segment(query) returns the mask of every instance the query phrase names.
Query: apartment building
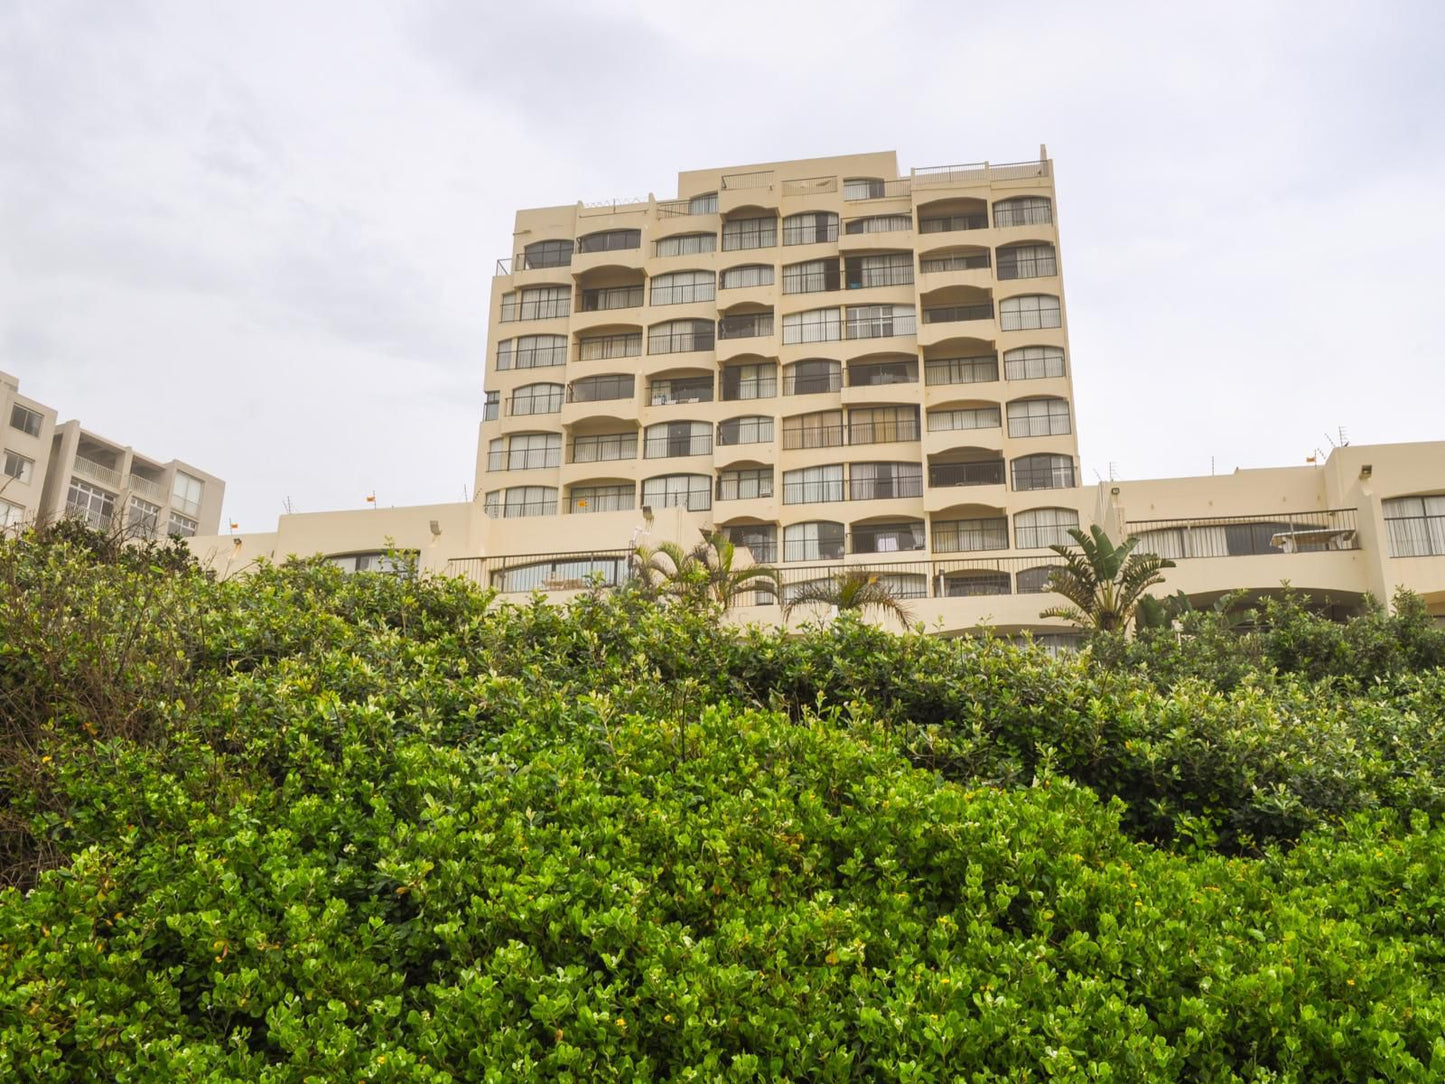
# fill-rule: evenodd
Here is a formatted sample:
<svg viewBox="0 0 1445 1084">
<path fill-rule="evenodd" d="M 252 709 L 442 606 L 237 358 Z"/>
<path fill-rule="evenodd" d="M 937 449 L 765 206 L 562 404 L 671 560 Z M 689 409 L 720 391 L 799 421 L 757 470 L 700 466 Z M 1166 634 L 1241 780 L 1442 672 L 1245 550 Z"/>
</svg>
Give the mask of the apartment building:
<svg viewBox="0 0 1445 1084">
<path fill-rule="evenodd" d="M 20 394 L 18 378 L 0 372 L 0 417 L 8 423 L 3 431 L 4 474 L 0 478 L 0 526 L 9 527 L 66 517 L 78 518 L 98 530 L 122 530 L 131 538 L 158 538 L 217 534 L 225 485 L 223 481 L 182 461 L 153 459 L 83 428 L 78 421 L 58 422 L 57 411 Z"/>
<path fill-rule="evenodd" d="M 751 560 L 776 565 L 788 591 L 846 568 L 864 568 L 892 587 L 928 627 L 954 633 L 982 626 L 1057 636 L 1064 628 L 1037 615 L 1053 603 L 1046 586 L 1070 527 L 1096 524 L 1177 561 L 1166 585 L 1205 601 L 1227 590 L 1279 591 L 1282 580 L 1347 608 L 1407 585 L 1445 616 L 1445 443 L 1340 448 L 1324 463 L 1200 478 L 1113 482 L 1081 487 L 1053 168 L 1045 152 L 1034 162 L 900 169 L 892 152 L 682 172 L 675 197 L 519 210 L 510 254 L 496 261 L 473 503 L 283 516 L 275 532 L 193 540 L 194 550 L 221 570 L 240 570 L 259 557 L 322 553 L 348 569 L 382 568 L 389 545 L 415 552 L 423 569 L 468 577 L 519 601 L 538 591 L 561 600 L 592 582 L 622 583 L 635 544 L 695 543 L 702 528 L 723 530 Z M 734 619 L 770 623 L 783 617 L 774 599 L 757 596 Z"/>
</svg>

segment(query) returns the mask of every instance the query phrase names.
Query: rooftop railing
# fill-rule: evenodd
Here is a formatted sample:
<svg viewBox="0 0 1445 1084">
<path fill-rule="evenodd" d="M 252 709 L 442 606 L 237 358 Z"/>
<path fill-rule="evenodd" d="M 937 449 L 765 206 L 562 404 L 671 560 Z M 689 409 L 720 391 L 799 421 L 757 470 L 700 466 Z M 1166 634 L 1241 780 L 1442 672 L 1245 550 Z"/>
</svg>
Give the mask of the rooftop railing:
<svg viewBox="0 0 1445 1084">
<path fill-rule="evenodd" d="M 939 185 L 969 183 L 987 183 L 1004 180 L 1047 177 L 1051 174 L 1048 160 L 1036 160 L 1028 162 L 994 164 L 989 162 L 969 163 L 917 168 L 911 169 L 911 179 L 914 185 Z"/>
<path fill-rule="evenodd" d="M 912 180 L 908 178 L 872 182 L 865 191 L 860 184 L 851 191 L 845 187 L 844 199 L 849 202 L 889 198 L 907 197 L 912 191 Z"/>
<path fill-rule="evenodd" d="M 753 189 L 770 187 L 773 183 L 775 174 L 773 170 L 762 170 L 724 175 L 721 179 L 721 187 L 725 190 Z"/>
<path fill-rule="evenodd" d="M 74 461 L 74 472 L 78 475 L 118 490 L 122 484 L 122 477 L 119 472 L 87 458 L 77 455 Z"/>
<path fill-rule="evenodd" d="M 164 503 L 166 496 L 165 488 L 159 483 L 145 478 L 132 472 L 128 478 L 130 490 L 135 493 L 158 503 Z"/>
</svg>

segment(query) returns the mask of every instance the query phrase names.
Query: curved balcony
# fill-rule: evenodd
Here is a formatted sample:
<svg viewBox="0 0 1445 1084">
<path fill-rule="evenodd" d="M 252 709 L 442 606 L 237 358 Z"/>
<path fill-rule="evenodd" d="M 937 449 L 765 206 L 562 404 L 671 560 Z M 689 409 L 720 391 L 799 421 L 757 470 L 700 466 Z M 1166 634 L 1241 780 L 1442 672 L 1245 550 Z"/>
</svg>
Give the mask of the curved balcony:
<svg viewBox="0 0 1445 1084">
<path fill-rule="evenodd" d="M 927 488 L 924 495 L 925 509 L 931 513 L 964 503 L 1002 506 L 1006 500 L 1006 465 L 1002 452 L 975 444 L 956 446 L 927 456 Z"/>
</svg>

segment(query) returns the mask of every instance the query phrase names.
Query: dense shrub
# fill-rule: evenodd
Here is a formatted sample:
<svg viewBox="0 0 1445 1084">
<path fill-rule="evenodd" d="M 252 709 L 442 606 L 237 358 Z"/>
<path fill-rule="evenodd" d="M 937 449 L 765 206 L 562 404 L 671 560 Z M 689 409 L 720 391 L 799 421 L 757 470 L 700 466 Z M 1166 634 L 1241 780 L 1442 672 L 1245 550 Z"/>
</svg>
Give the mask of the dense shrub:
<svg viewBox="0 0 1445 1084">
<path fill-rule="evenodd" d="M 661 608 L 626 593 L 587 595 L 569 607 L 506 607 L 460 583 L 341 573 L 318 562 L 264 569 L 242 581 L 217 582 L 185 564 L 98 554 L 71 537 L 0 542 L 0 685 L 13 712 L 0 769 L 16 887 L 0 894 L 0 1079 L 465 1080 L 1424 1080 L 1445 1078 L 1440 720 L 1445 711 L 1445 675 L 1429 668 L 1430 630 L 1383 652 L 1377 624 L 1331 636 L 1289 617 L 1264 659 L 1331 660 L 1322 669 L 1261 661 L 1221 686 L 1186 665 L 1164 682 L 1143 656 L 1055 658 L 1000 642 L 894 635 L 846 619 L 797 637 L 725 628 L 704 611 Z"/>
</svg>

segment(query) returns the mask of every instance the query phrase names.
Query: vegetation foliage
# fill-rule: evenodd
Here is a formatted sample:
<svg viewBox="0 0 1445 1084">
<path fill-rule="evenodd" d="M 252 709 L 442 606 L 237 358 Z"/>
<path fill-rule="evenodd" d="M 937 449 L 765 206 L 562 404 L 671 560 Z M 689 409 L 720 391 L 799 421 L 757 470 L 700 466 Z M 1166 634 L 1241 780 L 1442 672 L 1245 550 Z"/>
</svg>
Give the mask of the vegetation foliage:
<svg viewBox="0 0 1445 1084">
<path fill-rule="evenodd" d="M 1341 626 L 1318 619 L 1294 596 L 1264 604 L 1243 633 L 1212 611 L 1057 660 L 1030 646 L 879 631 L 848 615 L 799 635 L 729 628 L 715 598 L 652 600 L 639 590 L 584 594 L 569 606 L 507 606 L 461 582 L 342 572 L 306 561 L 219 583 L 172 551 L 94 547 L 73 531 L 0 542 L 0 775 L 7 888 L 0 895 L 0 1078 L 19 1080 L 1299 1081 L 1445 1079 L 1445 743 L 1445 638 L 1412 597 Z"/>
</svg>

